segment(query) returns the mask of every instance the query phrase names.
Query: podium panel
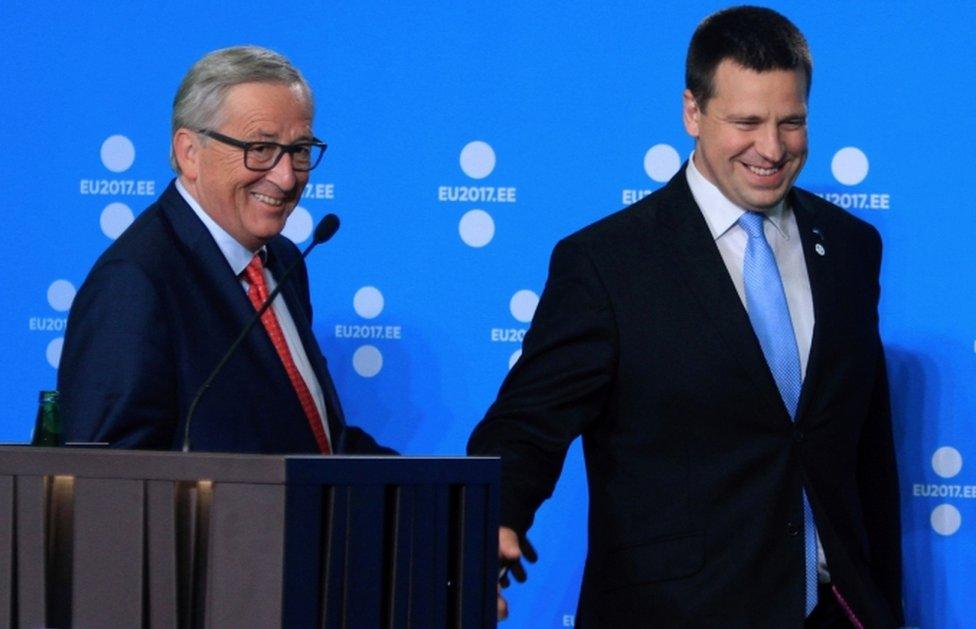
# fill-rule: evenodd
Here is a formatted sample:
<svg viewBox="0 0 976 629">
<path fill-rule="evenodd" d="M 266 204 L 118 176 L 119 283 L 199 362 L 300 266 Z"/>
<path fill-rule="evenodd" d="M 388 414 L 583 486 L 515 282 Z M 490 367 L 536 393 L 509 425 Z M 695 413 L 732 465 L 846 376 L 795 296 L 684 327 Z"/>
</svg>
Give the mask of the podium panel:
<svg viewBox="0 0 976 629">
<path fill-rule="evenodd" d="M 498 461 L 492 458 L 292 456 L 33 448 L 0 446 L 0 627 L 494 627 L 497 543 Z"/>
</svg>

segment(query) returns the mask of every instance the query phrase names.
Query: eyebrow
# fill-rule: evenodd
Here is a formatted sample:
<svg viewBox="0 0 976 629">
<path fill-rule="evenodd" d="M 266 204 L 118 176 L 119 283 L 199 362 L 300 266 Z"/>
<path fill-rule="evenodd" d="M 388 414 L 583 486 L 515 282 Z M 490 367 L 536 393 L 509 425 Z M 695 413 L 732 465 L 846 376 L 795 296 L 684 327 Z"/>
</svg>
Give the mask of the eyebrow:
<svg viewBox="0 0 976 629">
<path fill-rule="evenodd" d="M 735 123 L 761 123 L 765 121 L 765 117 L 749 114 L 731 114 L 725 117 L 725 120 Z M 776 123 L 787 122 L 806 121 L 808 115 L 800 113 L 786 115 L 786 116 L 776 119 Z"/>
<path fill-rule="evenodd" d="M 747 114 L 730 114 L 727 118 L 731 120 L 742 122 L 760 122 L 764 120 L 762 116 Z"/>
</svg>

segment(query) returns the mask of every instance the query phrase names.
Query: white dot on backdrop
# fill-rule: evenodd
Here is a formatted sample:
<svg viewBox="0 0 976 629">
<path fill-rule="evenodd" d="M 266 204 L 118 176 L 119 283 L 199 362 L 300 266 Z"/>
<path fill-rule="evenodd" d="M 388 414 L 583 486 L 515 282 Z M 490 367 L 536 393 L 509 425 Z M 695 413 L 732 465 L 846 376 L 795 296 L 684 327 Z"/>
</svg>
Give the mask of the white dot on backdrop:
<svg viewBox="0 0 976 629">
<path fill-rule="evenodd" d="M 468 176 L 475 179 L 481 179 L 487 177 L 494 169 L 496 162 L 496 157 L 493 148 L 485 142 L 481 141 L 473 141 L 464 146 L 460 154 L 459 160 L 462 171 Z"/>
<path fill-rule="evenodd" d="M 304 207 L 296 206 L 287 220 L 282 233 L 284 235 L 295 243 L 301 243 L 309 239 L 312 233 L 313 227 L 313 220 L 311 215 Z"/>
<path fill-rule="evenodd" d="M 677 173 L 681 165 L 681 159 L 676 149 L 667 144 L 658 144 L 651 147 L 646 153 L 644 157 L 644 169 L 647 175 L 653 180 L 657 182 L 666 182 Z"/>
<path fill-rule="evenodd" d="M 114 240 L 120 236 L 131 224 L 134 219 L 134 214 L 128 205 L 120 202 L 113 202 L 106 206 L 103 210 L 100 216 L 100 226 L 103 233 L 109 238 Z"/>
<path fill-rule="evenodd" d="M 353 305 L 356 312 L 359 316 L 368 319 L 373 319 L 381 313 L 384 307 L 384 298 L 381 292 L 376 288 L 372 286 L 364 286 L 357 291 L 354 296 Z"/>
<path fill-rule="evenodd" d="M 945 446 L 936 450 L 932 457 L 931 463 L 932 467 L 936 474 L 943 478 L 951 478 L 957 475 L 961 470 L 963 462 L 962 457 L 959 451 L 953 447 Z"/>
<path fill-rule="evenodd" d="M 522 351 L 523 350 L 519 349 L 512 353 L 509 359 L 509 369 L 513 368 L 516 363 L 522 355 Z"/>
<path fill-rule="evenodd" d="M 845 147 L 836 152 L 831 162 L 831 171 L 836 180 L 842 184 L 849 186 L 857 185 L 865 179 L 868 173 L 869 167 L 868 159 L 864 152 L 855 147 Z"/>
<path fill-rule="evenodd" d="M 55 310 L 61 312 L 67 312 L 70 308 L 76 293 L 76 289 L 72 283 L 66 280 L 60 279 L 50 283 L 47 292 L 47 299 L 50 306 Z"/>
<path fill-rule="evenodd" d="M 961 526 L 961 515 L 957 508 L 950 504 L 942 504 L 933 509 L 930 518 L 931 525 L 935 532 L 941 535 L 948 536 L 955 534 Z"/>
<path fill-rule="evenodd" d="M 102 143 L 100 151 L 101 160 L 104 166 L 109 170 L 116 173 L 120 173 L 129 169 L 133 163 L 135 158 L 135 149 L 133 144 L 130 139 L 123 135 L 116 134 L 109 137 Z"/>
<path fill-rule="evenodd" d="M 519 321 L 525 323 L 531 322 L 533 316 L 539 301 L 539 297 L 531 290 L 524 289 L 515 293 L 510 300 L 510 311 L 514 318 Z"/>
<path fill-rule="evenodd" d="M 463 242 L 469 246 L 475 248 L 479 248 L 488 244 L 493 238 L 495 231 L 495 225 L 493 219 L 490 214 L 480 209 L 472 209 L 464 214 L 459 223 L 459 233 Z"/>
<path fill-rule="evenodd" d="M 354 369 L 357 374 L 365 378 L 370 378 L 379 373 L 383 365 L 383 358 L 379 349 L 371 345 L 363 345 L 354 352 L 352 359 Z"/>
<path fill-rule="evenodd" d="M 46 358 L 51 367 L 57 369 L 61 358 L 62 350 L 64 341 L 63 336 L 50 341 L 46 349 Z"/>
</svg>

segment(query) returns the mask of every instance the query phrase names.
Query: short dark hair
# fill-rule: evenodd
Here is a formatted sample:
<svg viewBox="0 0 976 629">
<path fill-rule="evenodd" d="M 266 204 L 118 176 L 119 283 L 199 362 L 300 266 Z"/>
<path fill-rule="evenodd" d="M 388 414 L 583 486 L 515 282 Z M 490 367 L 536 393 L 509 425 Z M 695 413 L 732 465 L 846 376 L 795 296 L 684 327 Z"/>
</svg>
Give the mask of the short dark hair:
<svg viewBox="0 0 976 629">
<path fill-rule="evenodd" d="M 700 23 L 691 39 L 686 60 L 686 88 L 690 90 L 700 108 L 704 110 L 706 103 L 714 94 L 714 77 L 716 69 L 722 61 L 729 59 L 746 68 L 758 72 L 774 70 L 801 70 L 805 73 L 808 96 L 812 80 L 812 60 L 806 40 L 801 32 L 789 19 L 772 9 L 752 6 L 740 6 L 722 10 L 707 17 Z"/>
</svg>

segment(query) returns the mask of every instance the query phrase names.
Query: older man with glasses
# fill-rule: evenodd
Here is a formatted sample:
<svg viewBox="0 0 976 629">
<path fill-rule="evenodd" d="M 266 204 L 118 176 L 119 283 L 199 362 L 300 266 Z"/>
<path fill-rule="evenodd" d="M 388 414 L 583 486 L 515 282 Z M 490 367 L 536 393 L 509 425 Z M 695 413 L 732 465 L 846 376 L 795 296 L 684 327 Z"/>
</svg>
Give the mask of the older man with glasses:
<svg viewBox="0 0 976 629">
<path fill-rule="evenodd" d="M 194 410 L 189 442 L 195 450 L 278 453 L 391 453 L 361 430 L 347 426 L 323 356 L 312 332 L 308 277 L 296 246 L 280 234 L 327 146 L 312 134 L 314 104 L 311 90 L 299 71 L 278 53 L 258 47 L 233 47 L 212 52 L 194 64 L 182 81 L 173 104 L 171 164 L 178 176 L 165 191 L 97 261 L 72 305 L 59 373 L 65 440 L 105 442 L 114 447 L 165 449 L 183 448 L 188 413 L 201 386 L 293 262 L 299 267 L 282 285 L 280 293 L 210 385 Z"/>
</svg>

